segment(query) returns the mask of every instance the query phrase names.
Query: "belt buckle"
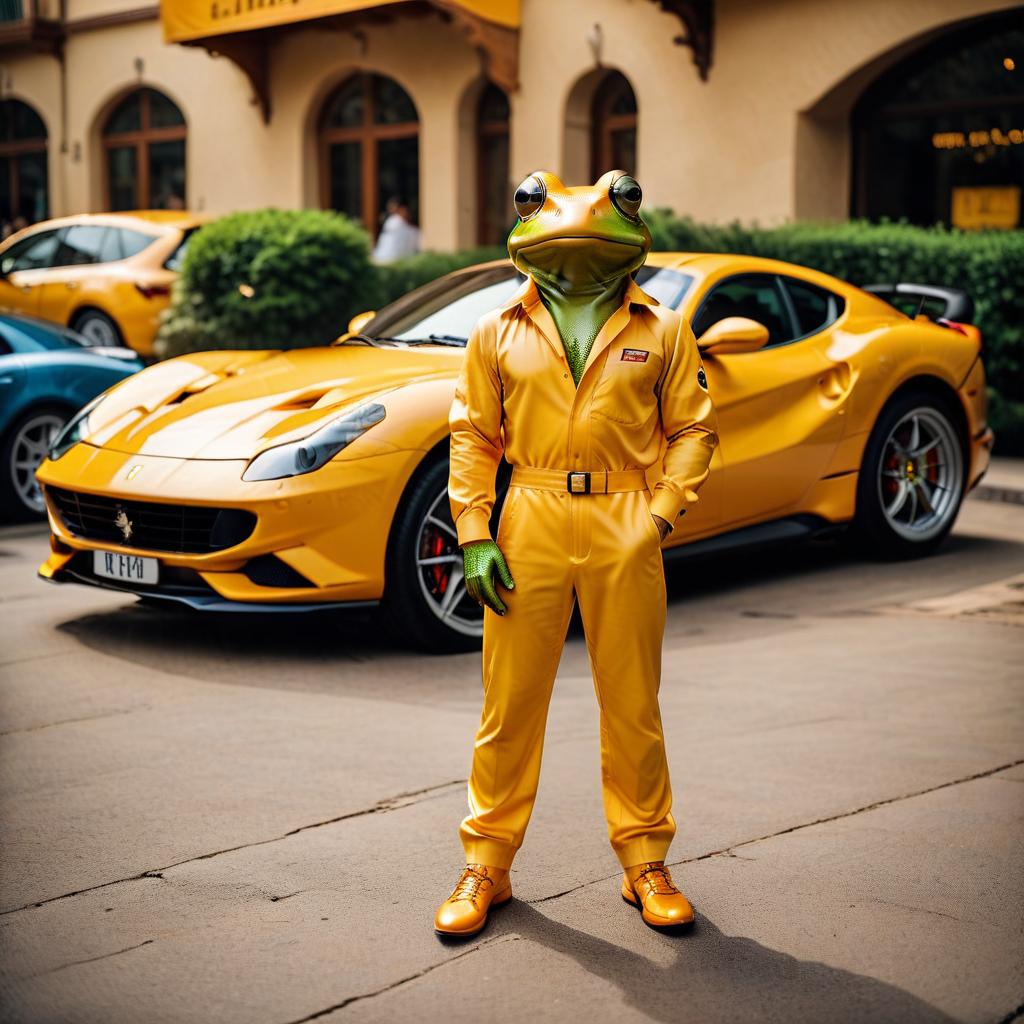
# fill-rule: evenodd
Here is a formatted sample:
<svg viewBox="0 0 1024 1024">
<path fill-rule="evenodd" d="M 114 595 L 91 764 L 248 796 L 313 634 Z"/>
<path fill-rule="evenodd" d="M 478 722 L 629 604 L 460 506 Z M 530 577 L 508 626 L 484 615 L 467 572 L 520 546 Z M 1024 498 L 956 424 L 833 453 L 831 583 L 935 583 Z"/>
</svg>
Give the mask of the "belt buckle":
<svg viewBox="0 0 1024 1024">
<path fill-rule="evenodd" d="M 589 494 L 591 490 L 591 475 L 589 471 L 570 471 L 567 475 L 567 491 L 574 494 Z"/>
</svg>

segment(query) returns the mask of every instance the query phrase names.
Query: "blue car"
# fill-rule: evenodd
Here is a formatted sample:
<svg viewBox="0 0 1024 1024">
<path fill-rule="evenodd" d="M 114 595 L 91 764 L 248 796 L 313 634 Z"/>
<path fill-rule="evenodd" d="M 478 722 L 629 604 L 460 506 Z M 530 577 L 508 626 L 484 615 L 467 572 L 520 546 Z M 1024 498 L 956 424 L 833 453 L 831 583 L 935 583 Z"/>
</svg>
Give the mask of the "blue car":
<svg viewBox="0 0 1024 1024">
<path fill-rule="evenodd" d="M 76 411 L 100 393 L 144 367 L 138 355 L 128 348 L 95 347 L 79 333 L 52 323 L 17 314 L 0 314 L 0 518 L 20 520 L 45 517 L 45 505 L 34 473 L 47 453 L 51 440 Z"/>
</svg>

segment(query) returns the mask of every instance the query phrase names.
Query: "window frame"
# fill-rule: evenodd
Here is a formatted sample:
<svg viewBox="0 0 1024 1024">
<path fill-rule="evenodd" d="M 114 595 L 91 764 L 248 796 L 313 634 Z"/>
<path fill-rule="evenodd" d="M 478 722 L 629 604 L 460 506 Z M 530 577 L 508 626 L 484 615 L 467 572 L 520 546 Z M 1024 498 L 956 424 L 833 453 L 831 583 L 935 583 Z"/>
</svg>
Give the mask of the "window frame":
<svg viewBox="0 0 1024 1024">
<path fill-rule="evenodd" d="M 772 279 L 780 298 L 784 316 L 788 322 L 788 330 L 793 333 L 793 337 L 781 342 L 766 345 L 752 353 L 742 353 L 748 355 L 783 348 L 812 338 L 837 322 L 846 311 L 846 301 L 843 296 L 827 288 L 791 275 L 768 271 L 749 270 L 735 272 L 715 281 L 701 299 L 693 314 L 690 324 L 695 324 L 715 290 L 733 280 L 754 276 Z M 810 332 L 800 333 L 800 324 L 796 309 L 786 283 L 789 280 L 808 285 L 826 292 L 836 300 L 837 307 L 836 316 Z"/>
<path fill-rule="evenodd" d="M 156 208 L 151 201 L 150 147 L 154 143 L 181 141 L 184 146 L 184 182 L 182 204 L 187 209 L 188 177 L 188 124 L 183 111 L 167 94 L 150 86 L 141 86 L 124 94 L 109 110 L 103 123 L 101 142 L 103 153 L 103 197 L 105 210 L 112 211 L 111 166 L 111 150 L 131 148 L 135 150 L 137 174 L 134 189 L 135 204 L 127 209 L 149 209 Z M 126 131 L 109 132 L 109 124 L 118 110 L 135 92 L 139 93 L 140 127 Z M 151 93 L 156 93 L 177 109 L 182 118 L 182 124 L 154 128 L 151 123 Z"/>
<path fill-rule="evenodd" d="M 362 180 L 362 211 L 363 227 L 373 240 L 377 239 L 380 227 L 378 216 L 381 209 L 381 197 L 378 148 L 381 141 L 414 138 L 419 146 L 422 126 L 420 112 L 412 96 L 398 80 L 387 74 L 365 70 L 356 72 L 339 80 L 323 101 L 317 124 L 317 142 L 319 153 L 320 201 L 322 209 L 333 210 L 330 165 L 332 145 L 356 142 L 360 147 L 360 173 Z M 416 113 L 416 121 L 376 123 L 376 97 L 374 82 L 375 78 L 389 79 L 405 93 Z M 331 128 L 326 123 L 335 98 L 354 79 L 358 79 L 362 93 L 363 111 L 361 124 Z M 422 160 L 417 172 L 417 221 L 421 216 L 420 201 Z"/>
</svg>

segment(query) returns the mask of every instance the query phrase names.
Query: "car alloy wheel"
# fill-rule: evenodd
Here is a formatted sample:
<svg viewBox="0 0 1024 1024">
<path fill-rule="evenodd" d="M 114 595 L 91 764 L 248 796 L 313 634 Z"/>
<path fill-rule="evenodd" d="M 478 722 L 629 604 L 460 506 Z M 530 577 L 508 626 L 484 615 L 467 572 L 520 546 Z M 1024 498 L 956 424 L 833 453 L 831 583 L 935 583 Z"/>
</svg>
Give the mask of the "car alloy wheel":
<svg viewBox="0 0 1024 1024">
<path fill-rule="evenodd" d="M 75 329 L 89 340 L 90 344 L 99 347 L 120 347 L 122 342 L 116 326 L 106 315 L 98 312 L 86 312 L 75 323 Z"/>
<path fill-rule="evenodd" d="M 463 570 L 463 556 L 458 544 L 457 533 L 451 515 L 447 488 L 439 491 L 421 521 L 415 549 L 415 572 L 423 596 L 432 613 L 448 628 L 465 636 L 480 637 L 483 631 L 483 609 L 467 594 Z"/>
<path fill-rule="evenodd" d="M 878 493 L 885 520 L 893 532 L 906 541 L 926 542 L 944 531 L 958 510 L 963 483 L 963 452 L 954 427 L 939 409 L 928 406 L 919 406 L 908 411 L 894 426 L 886 439 L 879 464 Z"/>
<path fill-rule="evenodd" d="M 10 450 L 9 473 L 14 494 L 26 510 L 36 515 L 44 515 L 45 503 L 34 473 L 47 456 L 51 443 L 66 421 L 65 417 L 51 411 L 32 414 L 17 426 Z"/>
</svg>

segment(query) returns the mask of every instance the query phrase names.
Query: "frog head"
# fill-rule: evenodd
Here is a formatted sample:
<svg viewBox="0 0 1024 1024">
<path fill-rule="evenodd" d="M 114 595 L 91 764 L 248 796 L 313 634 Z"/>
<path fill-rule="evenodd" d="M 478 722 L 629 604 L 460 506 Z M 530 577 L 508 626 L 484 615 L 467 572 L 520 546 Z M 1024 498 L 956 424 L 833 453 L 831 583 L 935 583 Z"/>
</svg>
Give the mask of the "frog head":
<svg viewBox="0 0 1024 1024">
<path fill-rule="evenodd" d="M 514 202 L 519 219 L 508 239 L 509 254 L 516 267 L 536 280 L 565 292 L 575 292 L 603 288 L 635 271 L 643 264 L 652 242 L 649 230 L 639 214 L 643 194 L 636 180 L 621 170 L 606 172 L 593 186 L 567 187 L 551 172 L 537 171 L 527 177 L 515 192 Z"/>
</svg>

